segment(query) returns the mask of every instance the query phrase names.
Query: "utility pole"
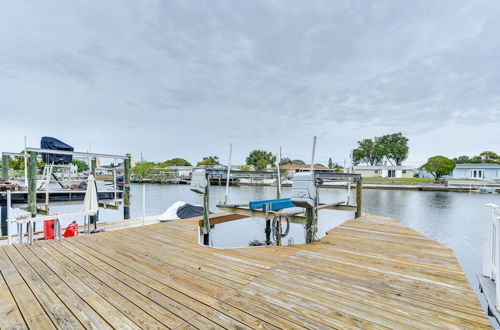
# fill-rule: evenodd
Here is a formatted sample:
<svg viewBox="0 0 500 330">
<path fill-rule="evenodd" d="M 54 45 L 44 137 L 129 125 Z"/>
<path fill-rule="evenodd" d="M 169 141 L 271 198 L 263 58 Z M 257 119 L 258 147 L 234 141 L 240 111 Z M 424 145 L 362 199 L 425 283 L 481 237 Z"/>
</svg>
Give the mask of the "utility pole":
<svg viewBox="0 0 500 330">
<path fill-rule="evenodd" d="M 314 166 L 315 156 L 316 146 L 317 136 L 314 136 L 313 141 L 312 155 L 311 164 L 310 168 L 311 172 L 314 172 Z"/>
</svg>

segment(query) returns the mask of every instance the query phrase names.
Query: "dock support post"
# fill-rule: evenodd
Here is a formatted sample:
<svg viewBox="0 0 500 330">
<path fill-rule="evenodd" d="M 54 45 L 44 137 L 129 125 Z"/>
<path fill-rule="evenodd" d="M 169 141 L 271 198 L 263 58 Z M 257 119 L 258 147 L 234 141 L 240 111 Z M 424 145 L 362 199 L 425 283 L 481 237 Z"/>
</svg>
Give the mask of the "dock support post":
<svg viewBox="0 0 500 330">
<path fill-rule="evenodd" d="M 358 218 L 362 216 L 362 178 L 360 177 L 356 182 L 356 207 L 355 218 Z"/>
<path fill-rule="evenodd" d="M 271 243 L 271 220 L 272 219 L 268 218 L 266 220 L 265 237 L 266 235 L 266 245 L 270 245 Z"/>
<path fill-rule="evenodd" d="M 4 180 L 8 180 L 9 178 L 9 168 L 10 156 L 8 155 L 2 155 L 2 179 Z"/>
<path fill-rule="evenodd" d="M 32 217 L 35 217 L 37 214 L 36 186 L 37 172 L 37 152 L 29 152 L 28 166 L 27 170 L 28 180 L 27 179 L 28 185 L 28 212 L 30 212 Z M 33 232 L 35 229 L 36 223 L 33 221 Z M 28 227 L 26 232 L 29 232 L 29 227 Z M 28 222 L 27 226 L 30 226 Z"/>
<path fill-rule="evenodd" d="M 130 219 L 130 176 L 131 156 L 130 154 L 126 154 L 127 158 L 124 159 L 124 185 L 123 194 L 124 214 L 124 219 Z"/>
<path fill-rule="evenodd" d="M 313 208 L 309 208 L 309 207 L 305 209 L 306 227 L 306 243 L 312 243 L 314 240 L 316 227 L 317 225 L 317 211 Z"/>
<path fill-rule="evenodd" d="M 204 201 L 203 206 L 204 210 L 203 217 L 204 226 L 203 241 L 203 245 L 209 245 L 209 235 L 210 230 L 209 213 L 209 192 L 210 182 L 208 179 L 208 183 L 205 189 L 205 194 L 203 195 Z"/>
<path fill-rule="evenodd" d="M 96 158 L 94 157 L 92 157 L 90 163 L 90 173 L 94 176 L 94 180 L 96 180 L 96 176 L 95 172 L 96 168 Z M 97 225 L 96 222 L 96 215 L 93 215 L 89 216 L 89 229 L 91 224 L 94 224 L 94 228 L 95 230 Z"/>
</svg>

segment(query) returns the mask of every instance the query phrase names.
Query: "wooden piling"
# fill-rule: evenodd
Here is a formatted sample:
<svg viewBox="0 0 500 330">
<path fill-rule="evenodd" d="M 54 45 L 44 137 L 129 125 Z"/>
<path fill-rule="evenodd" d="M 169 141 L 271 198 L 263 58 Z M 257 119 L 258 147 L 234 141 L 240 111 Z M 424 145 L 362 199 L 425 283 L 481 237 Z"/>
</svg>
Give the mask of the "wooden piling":
<svg viewBox="0 0 500 330">
<path fill-rule="evenodd" d="M 10 156 L 8 155 L 2 155 L 2 179 L 4 180 L 8 180 L 9 178 L 9 168 Z"/>
<path fill-rule="evenodd" d="M 266 220 L 265 237 L 266 235 L 266 245 L 270 245 L 271 243 L 271 220 L 272 219 L 268 218 Z"/>
<path fill-rule="evenodd" d="M 37 214 L 36 193 L 37 186 L 36 188 L 37 170 L 37 152 L 29 152 L 29 158 L 27 164 L 28 165 L 27 169 L 28 181 L 27 179 L 28 185 L 28 213 L 29 211 L 34 218 Z M 37 230 L 36 229 L 36 224 L 34 221 L 33 226 L 33 231 Z M 29 232 L 28 227 L 26 232 Z"/>
<path fill-rule="evenodd" d="M 92 157 L 90 163 L 90 169 L 91 173 L 94 177 L 95 181 L 96 179 L 96 158 L 94 157 Z M 96 215 L 93 215 L 89 216 L 89 224 L 94 224 L 94 229 L 96 229 L 97 216 Z"/>
<path fill-rule="evenodd" d="M 311 243 L 314 241 L 315 227 L 316 225 L 317 227 L 317 216 L 316 211 L 312 208 L 306 208 L 305 210 L 306 224 L 306 243 Z"/>
<path fill-rule="evenodd" d="M 123 197 L 124 215 L 124 219 L 130 219 L 130 185 L 131 163 L 131 156 L 130 154 L 126 154 L 127 158 L 124 159 L 124 186 Z"/>
<path fill-rule="evenodd" d="M 204 227 L 203 240 L 203 244 L 205 245 L 209 245 L 210 222 L 209 219 L 209 194 L 210 180 L 207 180 L 208 183 L 205 189 L 205 194 L 203 195 L 204 199 L 203 208 L 204 208 L 203 219 Z"/>
<path fill-rule="evenodd" d="M 358 218 L 362 216 L 362 178 L 360 177 L 356 182 L 356 205 L 355 218 Z"/>
</svg>

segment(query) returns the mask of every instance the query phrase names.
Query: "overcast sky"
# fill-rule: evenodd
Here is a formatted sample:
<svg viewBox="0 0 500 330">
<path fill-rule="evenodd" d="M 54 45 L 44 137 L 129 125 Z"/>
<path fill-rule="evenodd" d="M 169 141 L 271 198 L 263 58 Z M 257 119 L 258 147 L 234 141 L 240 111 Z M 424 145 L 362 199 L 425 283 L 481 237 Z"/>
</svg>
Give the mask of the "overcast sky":
<svg viewBox="0 0 500 330">
<path fill-rule="evenodd" d="M 309 161 L 313 136 L 318 135 L 317 161 L 325 163 L 331 157 L 341 164 L 360 139 L 401 131 L 410 138 L 410 164 L 421 164 L 427 157 L 442 154 L 450 157 L 462 154 L 474 155 L 486 150 L 500 151 L 500 1 L 484 1 L 362 1 L 253 1 L 241 0 L 213 1 L 20 1 L 0 0 L 0 151 L 20 151 L 23 147 L 23 136 L 27 134 L 29 146 L 39 146 L 40 136 L 55 136 L 83 152 L 90 147 L 94 152 L 143 154 L 146 160 L 161 160 L 180 156 L 194 163 L 207 155 L 217 155 L 226 163 L 230 141 L 234 144 L 234 163 L 242 163 L 250 150 L 260 148 L 275 152 L 283 145 L 283 155 Z"/>
</svg>

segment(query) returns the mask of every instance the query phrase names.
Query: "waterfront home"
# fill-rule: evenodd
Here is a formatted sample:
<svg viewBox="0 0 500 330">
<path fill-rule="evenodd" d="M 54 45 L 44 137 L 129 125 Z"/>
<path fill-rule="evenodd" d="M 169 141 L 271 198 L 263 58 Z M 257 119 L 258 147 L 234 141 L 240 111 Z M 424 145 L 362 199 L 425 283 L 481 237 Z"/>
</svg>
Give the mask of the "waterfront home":
<svg viewBox="0 0 500 330">
<path fill-rule="evenodd" d="M 178 173 L 180 177 L 190 177 L 192 172 L 193 168 L 192 166 L 169 166 L 165 168 L 167 169 L 167 170 Z"/>
<path fill-rule="evenodd" d="M 362 177 L 371 177 L 394 178 L 413 178 L 415 173 L 415 169 L 410 166 L 391 166 L 377 165 L 375 166 L 354 166 L 353 170 L 355 174 L 361 174 Z"/>
<path fill-rule="evenodd" d="M 255 166 L 251 165 L 231 165 L 231 171 L 245 171 L 243 170 L 250 171 L 254 171 L 256 170 Z"/>
<path fill-rule="evenodd" d="M 283 175 L 288 178 L 292 178 L 294 174 L 300 172 L 309 172 L 311 168 L 311 164 L 288 164 L 280 166 L 280 170 Z M 314 171 L 317 172 L 332 172 L 332 169 L 331 169 L 320 164 L 315 164 L 314 167 Z"/>
<path fill-rule="evenodd" d="M 455 168 L 451 174 L 445 177 L 447 178 L 458 179 L 479 179 L 496 180 L 500 180 L 500 164 L 493 164 L 481 163 L 477 164 L 470 163 L 466 164 L 457 164 Z"/>
<path fill-rule="evenodd" d="M 113 175 L 113 170 L 115 169 L 111 168 L 99 167 L 100 168 L 96 168 L 96 175 Z"/>
</svg>

